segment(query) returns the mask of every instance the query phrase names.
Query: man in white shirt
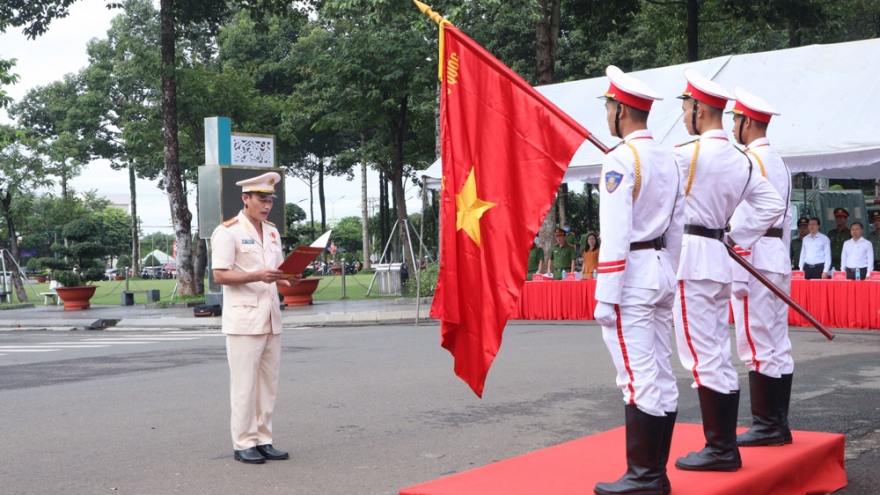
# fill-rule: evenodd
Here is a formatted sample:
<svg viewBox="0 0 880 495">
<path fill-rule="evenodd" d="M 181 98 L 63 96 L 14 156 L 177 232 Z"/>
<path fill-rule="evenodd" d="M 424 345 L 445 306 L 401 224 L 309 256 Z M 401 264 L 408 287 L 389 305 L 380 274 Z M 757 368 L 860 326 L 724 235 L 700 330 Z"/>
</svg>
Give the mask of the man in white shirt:
<svg viewBox="0 0 880 495">
<path fill-rule="evenodd" d="M 841 269 L 845 271 L 847 280 L 856 280 L 856 270 L 859 270 L 859 280 L 865 280 L 870 273 L 874 265 L 874 256 L 873 247 L 871 243 L 862 237 L 863 228 L 860 222 L 856 221 L 850 227 L 852 238 L 846 241 L 843 246 L 841 257 Z"/>
<path fill-rule="evenodd" d="M 808 225 L 809 235 L 803 238 L 802 243 L 799 265 L 800 270 L 804 271 L 805 279 L 826 279 L 830 278 L 831 259 L 831 249 L 829 237 L 819 232 L 820 222 L 819 218 L 811 218 Z"/>
</svg>

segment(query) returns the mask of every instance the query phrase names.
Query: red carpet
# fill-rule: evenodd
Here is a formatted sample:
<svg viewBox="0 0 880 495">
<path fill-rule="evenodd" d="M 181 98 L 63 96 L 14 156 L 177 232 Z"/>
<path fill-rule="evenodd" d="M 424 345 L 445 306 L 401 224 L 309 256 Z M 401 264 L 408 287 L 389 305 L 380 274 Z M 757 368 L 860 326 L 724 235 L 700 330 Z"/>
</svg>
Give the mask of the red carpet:
<svg viewBox="0 0 880 495">
<path fill-rule="evenodd" d="M 798 431 L 793 432 L 794 443 L 781 447 L 742 448 L 743 468 L 733 473 L 691 472 L 678 470 L 673 467 L 675 459 L 702 447 L 704 443 L 701 424 L 676 424 L 668 469 L 673 495 L 815 495 L 833 492 L 847 485 L 844 463 L 844 435 Z M 619 428 L 401 490 L 399 495 L 590 495 L 596 482 L 617 480 L 625 471 L 624 430 Z"/>
</svg>

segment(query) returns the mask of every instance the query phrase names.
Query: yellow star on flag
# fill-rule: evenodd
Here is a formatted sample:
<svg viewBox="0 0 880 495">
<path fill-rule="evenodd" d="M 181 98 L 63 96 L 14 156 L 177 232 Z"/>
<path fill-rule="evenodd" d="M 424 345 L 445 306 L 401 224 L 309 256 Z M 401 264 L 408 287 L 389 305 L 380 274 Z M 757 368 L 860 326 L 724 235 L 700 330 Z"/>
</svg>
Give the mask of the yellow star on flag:
<svg viewBox="0 0 880 495">
<path fill-rule="evenodd" d="M 475 174 L 474 169 L 472 169 L 460 193 L 455 195 L 456 203 L 456 231 L 463 229 L 479 247 L 481 245 L 480 234 L 480 225 L 479 221 L 482 215 L 489 209 L 497 205 L 496 204 L 483 201 L 477 197 Z"/>
</svg>

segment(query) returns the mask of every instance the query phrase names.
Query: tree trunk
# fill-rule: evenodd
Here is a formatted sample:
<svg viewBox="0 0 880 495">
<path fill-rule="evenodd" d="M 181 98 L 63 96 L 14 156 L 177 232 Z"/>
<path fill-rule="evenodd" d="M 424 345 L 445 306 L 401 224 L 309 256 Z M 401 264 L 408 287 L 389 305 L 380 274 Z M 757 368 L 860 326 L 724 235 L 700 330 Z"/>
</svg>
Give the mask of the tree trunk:
<svg viewBox="0 0 880 495">
<path fill-rule="evenodd" d="M 317 238 L 315 230 L 314 209 L 314 182 L 313 175 L 309 175 L 310 211 L 310 222 L 311 226 L 310 230 L 311 234 L 311 241 L 314 242 Z"/>
<path fill-rule="evenodd" d="M 6 270 L 12 274 L 12 282 L 18 302 L 27 302 L 27 296 L 21 279 L 22 275 L 18 269 L 16 263 L 20 263 L 19 246 L 18 248 L 15 226 L 12 217 L 11 203 L 12 193 L 7 189 L 4 197 L 2 198 L 3 208 L 6 218 L 7 230 L 9 235 L 10 247 L 9 251 L 2 251 L 8 254 L 6 262 Z"/>
<path fill-rule="evenodd" d="M 367 163 L 366 156 L 363 150 L 365 149 L 365 133 L 361 130 L 361 166 L 362 182 L 361 189 L 362 211 L 362 248 L 364 268 L 371 269 L 368 221 L 369 217 L 368 207 L 367 184 Z"/>
<path fill-rule="evenodd" d="M 801 37 L 799 31 L 799 21 L 796 19 L 790 19 L 788 27 L 789 41 L 789 48 L 801 47 L 802 42 Z"/>
<path fill-rule="evenodd" d="M 175 0 L 160 0 L 161 34 L 162 82 L 162 109 L 163 113 L 165 184 L 170 206 L 173 227 L 178 249 L 177 267 L 179 296 L 196 296 L 196 291 L 192 252 L 191 227 L 192 217 L 184 190 L 180 171 L 175 73 L 175 35 L 173 7 Z"/>
<path fill-rule="evenodd" d="M 559 188 L 557 194 L 557 198 L 556 203 L 558 214 L 558 222 L 560 227 L 566 223 L 568 223 L 567 216 L 568 185 L 566 183 L 562 183 Z"/>
<path fill-rule="evenodd" d="M 587 197 L 587 202 L 586 206 L 587 212 L 587 222 L 586 220 L 587 233 L 594 231 L 593 226 L 593 212 L 592 189 L 592 185 L 586 182 L 585 186 L 585 190 Z"/>
<path fill-rule="evenodd" d="M 379 227 L 380 243 L 383 251 L 388 240 L 388 227 L 386 222 L 387 200 L 387 183 L 385 171 L 380 171 L 379 183 L 380 190 L 378 214 L 379 216 Z M 387 262 L 384 259 L 379 261 Z"/>
<path fill-rule="evenodd" d="M 321 234 L 327 231 L 326 212 L 326 202 L 324 186 L 324 165 L 323 158 L 318 158 L 318 186 L 319 206 L 321 214 Z"/>
<path fill-rule="evenodd" d="M 206 239 L 202 239 L 200 238 L 197 244 L 196 248 L 194 264 L 195 269 L 196 285 L 197 293 L 201 295 L 205 294 L 205 278 L 208 260 L 207 255 L 207 246 Z"/>
<path fill-rule="evenodd" d="M 539 18 L 536 25 L 536 85 L 553 84 L 555 65 L 560 13 L 560 0 L 539 0 Z M 549 256 L 550 251 L 555 239 L 554 235 L 559 197 L 558 195 L 556 200 L 549 210 L 539 231 L 540 243 L 545 252 L 545 256 Z"/>
<path fill-rule="evenodd" d="M 391 116 L 392 135 L 394 143 L 392 184 L 392 193 L 395 200 L 397 213 L 399 240 L 403 254 L 403 260 L 406 265 L 410 277 L 417 276 L 413 259 L 409 251 L 409 237 L 407 225 L 408 218 L 403 181 L 404 177 L 404 159 L 403 146 L 406 127 L 406 119 L 408 108 L 408 96 L 403 96 L 396 114 Z"/>
<path fill-rule="evenodd" d="M 687 0 L 687 23 L 686 28 L 687 48 L 686 57 L 688 62 L 699 61 L 699 41 L 698 37 L 699 33 L 699 0 Z"/>
<path fill-rule="evenodd" d="M 538 19 L 536 23 L 536 86 L 553 83 L 554 76 L 560 14 L 560 0 L 538 0 L 540 10 Z"/>
<path fill-rule="evenodd" d="M 129 171 L 130 198 L 131 206 L 131 223 L 132 251 L 131 253 L 132 263 L 131 271 L 135 275 L 139 273 L 139 241 L 138 222 L 136 200 L 136 178 L 133 164 L 130 162 L 128 167 Z"/>
</svg>

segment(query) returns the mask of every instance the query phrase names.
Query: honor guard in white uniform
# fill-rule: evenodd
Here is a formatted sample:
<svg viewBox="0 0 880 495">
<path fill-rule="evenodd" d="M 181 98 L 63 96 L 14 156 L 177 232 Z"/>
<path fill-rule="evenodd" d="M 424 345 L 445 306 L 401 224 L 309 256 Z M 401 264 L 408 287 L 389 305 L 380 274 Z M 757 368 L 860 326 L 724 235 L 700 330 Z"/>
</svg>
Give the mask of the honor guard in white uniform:
<svg viewBox="0 0 880 495">
<path fill-rule="evenodd" d="M 793 371 L 792 347 L 788 334 L 788 308 L 786 304 L 738 264 L 730 260 L 733 272 L 732 303 L 736 326 L 737 348 L 739 356 L 749 370 L 749 385 L 753 428 L 737 437 L 737 442 L 740 447 L 781 445 L 793 442 L 788 424 L 788 407 L 790 399 Z M 786 292 L 790 294 L 791 277 L 790 246 L 792 221 L 788 205 L 790 199 L 791 179 L 790 171 L 778 153 L 772 149 L 766 135 L 771 117 L 780 115 L 764 100 L 740 88 L 734 88 L 736 101 L 732 111 L 734 137 L 739 144 L 746 146 L 745 151 L 753 163 L 753 173 L 759 173 L 766 178 L 785 202 L 786 212 L 750 250 L 736 245 L 735 250 L 772 282 Z M 730 221 L 731 228 L 750 221 L 754 209 L 746 202 L 739 205 Z"/>
<path fill-rule="evenodd" d="M 732 364 L 729 327 L 729 306 L 732 276 L 728 253 L 724 245 L 726 227 L 738 204 L 744 200 L 752 206 L 752 214 L 746 221 L 732 227 L 728 236 L 745 249 L 750 249 L 786 213 L 783 200 L 759 170 L 754 171 L 750 160 L 728 140 L 722 125 L 723 110 L 731 96 L 717 84 L 691 69 L 686 69 L 687 88 L 682 95 L 683 120 L 690 134 L 700 136 L 697 140 L 676 147 L 672 154 L 685 178 L 684 232 L 677 276 L 678 280 L 674 313 L 678 353 L 683 366 L 692 373 L 699 397 L 706 444 L 704 449 L 677 460 L 675 464 L 678 469 L 708 471 L 736 471 L 742 464 L 736 441 L 736 428 L 739 393 L 738 375 Z"/>
<path fill-rule="evenodd" d="M 281 241 L 278 229 L 266 220 L 273 205 L 275 184 L 282 179 L 278 173 L 272 172 L 237 182 L 242 188 L 243 210 L 236 216 L 216 228 L 211 237 L 213 274 L 216 282 L 224 286 L 223 295 L 222 330 L 227 336 L 227 353 L 230 371 L 231 415 L 231 428 L 235 459 L 249 464 L 288 458 L 288 453 L 277 450 L 272 446 L 272 419 L 279 377 L 282 326 L 279 297 L 276 284 L 297 284 L 300 278 L 281 280 L 282 272 L 276 268 L 283 262 Z"/>
<path fill-rule="evenodd" d="M 675 163 L 653 138 L 647 127 L 647 120 L 653 101 L 662 99 L 644 83 L 624 73 L 616 67 L 610 65 L 605 72 L 612 83 L 604 96 L 609 127 L 612 134 L 624 140 L 607 154 L 603 161 L 600 189 L 600 222 L 603 241 L 599 253 L 595 317 L 602 326 L 603 337 L 617 371 L 616 383 L 623 393 L 626 431 L 627 470 L 623 477 L 613 483 L 598 483 L 593 491 L 600 495 L 623 494 L 662 494 L 670 491 L 666 468 L 677 411 L 678 392 L 670 364 L 671 350 L 672 316 L 676 283 L 675 277 L 682 234 L 683 183 L 681 174 Z"/>
</svg>

